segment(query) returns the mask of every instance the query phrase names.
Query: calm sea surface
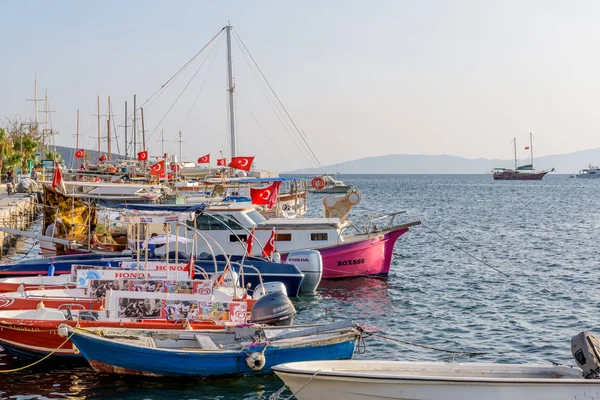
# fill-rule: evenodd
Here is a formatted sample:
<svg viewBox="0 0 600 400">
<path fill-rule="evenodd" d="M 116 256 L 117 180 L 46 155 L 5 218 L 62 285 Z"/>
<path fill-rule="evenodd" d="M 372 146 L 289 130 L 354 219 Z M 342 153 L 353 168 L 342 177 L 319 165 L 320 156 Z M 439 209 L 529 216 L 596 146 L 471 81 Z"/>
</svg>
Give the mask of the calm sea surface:
<svg viewBox="0 0 600 400">
<path fill-rule="evenodd" d="M 316 294 L 302 296 L 294 300 L 298 313 L 296 322 L 325 322 L 349 317 L 365 326 L 379 328 L 387 335 L 439 348 L 490 353 L 478 357 L 457 356 L 456 361 L 484 361 L 517 363 L 554 361 L 572 365 L 570 338 L 585 329 L 600 333 L 599 307 L 600 303 L 598 254 L 600 225 L 600 180 L 569 179 L 566 175 L 550 175 L 540 182 L 493 182 L 491 175 L 348 175 L 339 178 L 358 187 L 364 196 L 360 208 L 351 211 L 355 219 L 376 212 L 409 210 L 406 220 L 422 219 L 424 225 L 412 229 L 398 240 L 389 279 L 357 279 L 324 282 Z M 146 379 L 98 375 L 81 363 L 76 365 L 43 364 L 38 368 L 15 374 L 0 374 L 0 398 L 25 399 L 41 398 L 196 399 L 266 399 L 283 384 L 276 377 L 228 379 L 214 382 L 191 379 Z M 449 354 L 368 337 L 366 353 L 359 358 L 435 361 L 450 360 Z M 0 351 L 0 370 L 25 364 Z M 320 215 L 320 196 L 312 195 L 310 216 Z M 510 276 L 504 276 L 452 246 L 448 241 Z"/>
</svg>

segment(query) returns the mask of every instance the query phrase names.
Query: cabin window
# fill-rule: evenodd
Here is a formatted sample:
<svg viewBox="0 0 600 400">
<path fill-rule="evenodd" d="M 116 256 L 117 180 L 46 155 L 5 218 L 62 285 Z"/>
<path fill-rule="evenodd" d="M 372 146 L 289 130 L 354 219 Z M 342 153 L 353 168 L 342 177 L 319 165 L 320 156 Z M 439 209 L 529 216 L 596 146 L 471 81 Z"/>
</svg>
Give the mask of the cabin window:
<svg viewBox="0 0 600 400">
<path fill-rule="evenodd" d="M 286 233 L 277 233 L 275 236 L 275 241 L 279 242 L 286 241 L 291 241 L 292 239 L 292 234 Z"/>
<path fill-rule="evenodd" d="M 326 233 L 311 233 L 311 241 L 327 241 L 328 239 L 328 234 Z"/>
<path fill-rule="evenodd" d="M 196 217 L 195 224 L 196 228 L 200 230 L 241 230 L 243 229 L 239 222 L 231 215 L 211 215 L 201 214 Z M 193 226 L 190 222 L 188 224 Z"/>
<path fill-rule="evenodd" d="M 266 218 L 257 211 L 255 210 L 250 210 L 252 211 L 248 211 L 246 214 L 254 223 L 258 224 L 262 222 L 266 221 Z"/>
<path fill-rule="evenodd" d="M 229 236 L 229 242 L 233 243 L 234 242 L 247 242 L 247 236 L 246 234 L 234 235 L 233 234 Z"/>
</svg>

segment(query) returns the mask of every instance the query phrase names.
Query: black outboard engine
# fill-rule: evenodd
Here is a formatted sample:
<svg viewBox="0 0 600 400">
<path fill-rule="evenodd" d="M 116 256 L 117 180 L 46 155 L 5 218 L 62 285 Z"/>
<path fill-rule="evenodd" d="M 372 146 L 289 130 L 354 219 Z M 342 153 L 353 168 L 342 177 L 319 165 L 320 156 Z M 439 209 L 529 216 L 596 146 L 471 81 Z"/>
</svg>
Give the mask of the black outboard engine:
<svg viewBox="0 0 600 400">
<path fill-rule="evenodd" d="M 572 353 L 577 363 L 582 370 L 585 379 L 596 379 L 600 378 L 600 341 L 595 336 L 588 332 L 585 331 L 572 338 L 571 345 Z"/>
<path fill-rule="evenodd" d="M 259 298 L 252 308 L 251 313 L 251 318 L 253 323 L 277 326 L 284 326 L 291 325 L 296 314 L 295 307 L 287 296 L 280 292 L 273 292 Z"/>
</svg>

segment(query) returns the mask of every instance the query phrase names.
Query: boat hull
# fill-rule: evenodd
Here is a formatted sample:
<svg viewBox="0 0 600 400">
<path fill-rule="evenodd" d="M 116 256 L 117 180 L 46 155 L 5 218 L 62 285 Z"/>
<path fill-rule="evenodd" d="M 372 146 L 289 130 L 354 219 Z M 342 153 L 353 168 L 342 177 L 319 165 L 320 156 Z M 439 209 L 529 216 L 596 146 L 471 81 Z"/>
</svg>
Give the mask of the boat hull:
<svg viewBox="0 0 600 400">
<path fill-rule="evenodd" d="M 10 353 L 20 358 L 31 359 L 38 359 L 56 350 L 52 357 L 57 358 L 84 358 L 81 354 L 75 351 L 73 345 L 70 341 L 63 345 L 60 349 L 55 350 L 66 340 L 58 335 L 58 328 L 62 323 L 73 327 L 77 326 L 89 329 L 104 327 L 140 329 L 183 329 L 182 323 L 152 320 L 142 321 L 85 321 L 43 320 L 8 318 L 0 318 L 0 346 Z M 224 329 L 213 321 L 196 321 L 189 324 L 194 330 L 209 329 Z"/>
<path fill-rule="evenodd" d="M 506 172 L 493 173 L 493 180 L 539 180 L 543 179 L 546 174 L 551 171 L 546 171 L 535 173 L 519 173 L 512 171 L 504 171 Z"/>
<path fill-rule="evenodd" d="M 353 277 L 363 277 L 370 276 L 387 277 L 389 272 L 393 255 L 394 246 L 398 238 L 409 230 L 407 227 L 402 229 L 394 230 L 375 235 L 367 236 L 354 241 L 327 248 L 316 248 L 321 254 L 323 262 L 323 274 L 322 279 L 337 279 Z M 287 258 L 287 254 L 281 256 Z"/>
<path fill-rule="evenodd" d="M 71 340 L 97 372 L 149 376 L 196 376 L 201 377 L 247 375 L 262 375 L 272 373 L 272 367 L 281 363 L 306 360 L 313 360 L 350 359 L 353 354 L 356 337 L 352 335 L 346 335 L 340 338 L 290 347 L 280 347 L 268 346 L 264 349 L 265 363 L 264 367 L 257 371 L 250 368 L 245 360 L 251 351 L 210 351 L 196 352 L 181 350 L 167 350 L 124 344 L 88 334 L 76 332 Z M 264 346 L 260 345 L 252 348 L 251 353 L 261 353 Z"/>
<path fill-rule="evenodd" d="M 413 363 L 422 365 L 418 369 L 411 371 L 386 370 L 386 361 L 375 362 L 379 364 L 365 370 L 355 369 L 352 361 L 334 371 L 327 367 L 327 363 L 315 363 L 309 368 L 303 368 L 301 363 L 277 366 L 275 372 L 295 394 L 297 400 L 322 400 L 334 398 L 342 398 L 346 400 L 380 399 L 443 400 L 534 400 L 597 399 L 600 395 L 600 380 L 587 380 L 575 377 L 575 369 L 568 375 L 560 375 L 569 367 L 535 366 L 541 370 L 547 370 L 547 378 L 527 378 L 525 366 L 523 375 L 503 378 L 486 377 L 486 373 L 470 374 L 458 371 L 446 376 L 436 376 L 427 365 L 440 363 Z M 490 368 L 494 368 L 494 364 L 487 364 Z M 518 365 L 511 366 L 518 369 Z"/>
</svg>

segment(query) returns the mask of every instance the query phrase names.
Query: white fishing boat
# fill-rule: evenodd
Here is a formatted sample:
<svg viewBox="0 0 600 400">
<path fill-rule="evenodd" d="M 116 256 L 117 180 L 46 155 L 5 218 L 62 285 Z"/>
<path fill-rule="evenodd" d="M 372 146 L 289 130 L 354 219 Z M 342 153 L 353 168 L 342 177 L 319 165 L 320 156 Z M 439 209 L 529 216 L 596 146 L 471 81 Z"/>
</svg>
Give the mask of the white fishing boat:
<svg viewBox="0 0 600 400">
<path fill-rule="evenodd" d="M 473 363 L 410 362 L 371 360 L 347 360 L 345 361 L 322 361 L 289 363 L 272 367 L 276 374 L 282 379 L 298 400 L 325 400 L 334 399 L 355 400 L 362 399 L 461 400 L 533 400 L 600 399 L 600 379 L 583 379 L 582 369 L 553 365 Z"/>
<path fill-rule="evenodd" d="M 583 178 L 592 179 L 600 178 L 600 167 L 591 165 L 586 169 L 582 169 L 575 177 L 579 178 Z"/>
<path fill-rule="evenodd" d="M 332 193 L 347 193 L 354 186 L 345 184 L 343 181 L 334 179 L 328 175 L 322 176 L 324 177 L 319 176 L 312 179 L 311 183 L 312 189 L 309 189 L 310 192 L 315 193 L 331 194 Z"/>
</svg>

